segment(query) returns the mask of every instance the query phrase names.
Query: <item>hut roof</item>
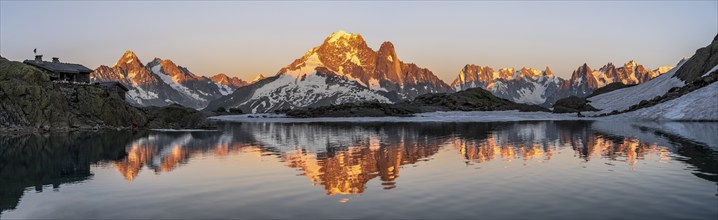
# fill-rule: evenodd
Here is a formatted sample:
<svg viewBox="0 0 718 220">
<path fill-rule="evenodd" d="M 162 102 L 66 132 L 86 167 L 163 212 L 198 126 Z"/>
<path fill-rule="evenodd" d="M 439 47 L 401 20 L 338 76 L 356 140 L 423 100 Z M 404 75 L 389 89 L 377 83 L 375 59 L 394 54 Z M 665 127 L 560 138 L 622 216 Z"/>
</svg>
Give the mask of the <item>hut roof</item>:
<svg viewBox="0 0 718 220">
<path fill-rule="evenodd" d="M 50 71 L 54 72 L 63 73 L 91 73 L 92 70 L 82 65 L 78 64 L 65 63 L 30 60 L 25 60 L 23 63 L 30 65 Z"/>
</svg>

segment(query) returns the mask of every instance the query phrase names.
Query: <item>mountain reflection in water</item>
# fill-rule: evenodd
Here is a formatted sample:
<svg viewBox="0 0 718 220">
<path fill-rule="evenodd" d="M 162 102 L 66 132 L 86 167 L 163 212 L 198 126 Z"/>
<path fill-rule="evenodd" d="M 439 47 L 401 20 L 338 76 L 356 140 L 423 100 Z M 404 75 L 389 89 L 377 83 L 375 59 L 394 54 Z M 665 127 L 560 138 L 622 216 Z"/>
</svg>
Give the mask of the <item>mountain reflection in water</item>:
<svg viewBox="0 0 718 220">
<path fill-rule="evenodd" d="M 0 161 L 0 209 L 5 210 L 15 209 L 26 187 L 34 187 L 36 191 L 42 191 L 42 186 L 50 184 L 56 189 L 63 184 L 86 181 L 92 178 L 91 166 L 112 167 L 127 181 L 132 182 L 144 177 L 142 173 L 149 170 L 159 175 L 192 165 L 192 158 L 204 157 L 223 158 L 238 154 L 277 158 L 285 167 L 297 170 L 297 174 L 305 177 L 314 185 L 321 187 L 327 195 L 350 194 L 361 194 L 370 188 L 367 183 L 378 178 L 382 190 L 391 190 L 402 184 L 401 171 L 405 165 L 417 165 L 431 160 L 440 151 L 455 150 L 457 161 L 479 167 L 497 161 L 504 162 L 549 161 L 558 153 L 573 152 L 576 161 L 588 161 L 598 158 L 613 163 L 624 163 L 630 167 L 644 160 L 668 161 L 673 160 L 682 161 L 695 167 L 694 176 L 716 183 L 718 158 L 715 149 L 694 141 L 686 140 L 669 135 L 652 133 L 654 139 L 644 141 L 634 135 L 609 132 L 590 122 L 513 122 L 508 123 L 326 123 L 227 123 L 215 132 L 147 132 L 136 134 L 126 132 L 80 133 L 39 135 L 1 136 Z M 646 131 L 631 125 L 625 125 L 635 130 Z"/>
</svg>

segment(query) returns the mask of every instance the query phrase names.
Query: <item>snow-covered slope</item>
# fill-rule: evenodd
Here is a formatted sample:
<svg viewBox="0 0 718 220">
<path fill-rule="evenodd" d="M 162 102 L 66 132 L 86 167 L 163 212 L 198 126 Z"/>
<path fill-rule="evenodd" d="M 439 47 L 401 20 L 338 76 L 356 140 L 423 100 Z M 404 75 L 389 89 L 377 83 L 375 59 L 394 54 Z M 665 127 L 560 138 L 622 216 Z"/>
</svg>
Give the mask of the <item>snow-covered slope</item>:
<svg viewBox="0 0 718 220">
<path fill-rule="evenodd" d="M 609 113 L 613 111 L 622 111 L 627 109 L 631 106 L 639 103 L 644 100 L 649 100 L 664 94 L 674 87 L 681 87 L 686 83 L 674 76 L 674 75 L 681 67 L 686 60 L 681 60 L 677 65 L 677 66 L 670 71 L 644 83 L 634 86 L 609 92 L 589 98 L 590 104 L 601 111 L 590 113 L 588 114 L 598 114 Z"/>
<path fill-rule="evenodd" d="M 275 79 L 254 91 L 248 101 L 239 104 L 239 106 L 248 106 L 250 113 L 265 112 L 282 109 L 291 109 L 299 107 L 309 107 L 352 102 L 359 102 L 372 101 L 390 103 L 389 99 L 361 85 L 355 81 L 336 75 L 332 72 L 323 72 L 319 69 L 323 67 L 316 54 L 313 54 L 299 70 L 292 70 L 280 75 Z"/>
<path fill-rule="evenodd" d="M 674 99 L 652 106 L 625 113 L 614 116 L 628 118 L 654 120 L 676 120 L 695 121 L 699 120 L 704 121 L 718 121 L 718 83 L 714 83 Z"/>
<path fill-rule="evenodd" d="M 205 77 L 197 76 L 184 67 L 178 66 L 170 60 L 163 60 L 156 57 L 153 61 L 147 64 L 147 68 L 150 69 L 151 73 L 157 75 L 165 83 L 181 94 L 185 96 L 185 99 L 177 100 L 172 100 L 183 105 L 195 108 L 204 108 L 208 102 L 230 92 L 225 90 L 230 89 L 223 85 L 216 83 Z"/>
<path fill-rule="evenodd" d="M 718 120 L 718 106 L 716 101 L 718 97 L 718 87 L 715 82 L 718 77 L 718 40 L 717 34 L 708 46 L 698 49 L 695 54 L 688 59 L 684 59 L 672 70 L 643 84 L 617 90 L 589 98 L 590 104 L 602 111 L 593 114 L 598 114 L 631 109 L 631 106 L 638 106 L 634 110 L 620 114 L 614 117 L 634 118 L 656 120 Z"/>
<path fill-rule="evenodd" d="M 563 81 L 562 79 L 554 76 L 549 77 L 543 76 L 539 76 L 537 77 L 524 77 L 517 79 L 512 79 L 508 80 L 500 79 L 491 85 L 488 86 L 488 90 L 498 97 L 505 98 L 518 103 L 541 105 L 546 105 L 554 102 L 558 99 L 562 97 L 560 87 Z"/>
<path fill-rule="evenodd" d="M 284 69 L 276 76 L 262 79 L 251 85 L 242 87 L 233 93 L 210 103 L 207 109 L 216 109 L 220 107 L 229 108 L 237 108 L 248 113 L 261 113 L 284 109 L 291 109 L 303 107 L 314 107 L 335 104 L 365 102 L 377 102 L 390 103 L 391 101 L 385 96 L 362 85 L 358 82 L 345 76 L 339 75 L 325 67 L 313 48 L 304 57 L 300 58 L 301 62 Z"/>
</svg>

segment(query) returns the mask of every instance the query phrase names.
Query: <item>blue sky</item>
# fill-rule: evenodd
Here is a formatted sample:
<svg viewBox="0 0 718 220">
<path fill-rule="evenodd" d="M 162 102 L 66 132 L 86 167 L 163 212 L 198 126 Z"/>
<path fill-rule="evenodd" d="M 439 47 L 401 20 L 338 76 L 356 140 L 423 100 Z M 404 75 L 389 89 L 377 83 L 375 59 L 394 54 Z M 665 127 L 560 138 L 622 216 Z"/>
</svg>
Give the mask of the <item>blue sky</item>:
<svg viewBox="0 0 718 220">
<path fill-rule="evenodd" d="M 317 2 L 187 1 L 171 2 L 107 1 L 97 2 L 75 1 L 1 1 L 0 6 L 0 55 L 13 60 L 30 59 L 34 48 L 47 57 L 58 56 L 62 61 L 81 63 L 91 68 L 104 64 L 111 65 L 127 50 L 135 51 L 145 64 L 155 57 L 172 60 L 198 74 L 210 76 L 220 72 L 250 80 L 257 74 L 273 74 L 321 42 L 332 32 L 340 30 L 362 34 L 369 46 L 376 50 L 383 41 L 393 41 L 400 59 L 429 69 L 449 84 L 463 66 L 470 63 L 497 68 L 525 66 L 540 69 L 549 65 L 556 75 L 566 77 L 581 64 L 587 63 L 595 69 L 609 62 L 620 65 L 632 59 L 651 68 L 675 64 L 680 58 L 692 55 L 695 50 L 708 44 L 718 32 L 718 1 L 637 1 L 625 2 L 579 1 L 497 2 L 493 1 L 421 2 L 402 1 L 394 2 Z"/>
</svg>

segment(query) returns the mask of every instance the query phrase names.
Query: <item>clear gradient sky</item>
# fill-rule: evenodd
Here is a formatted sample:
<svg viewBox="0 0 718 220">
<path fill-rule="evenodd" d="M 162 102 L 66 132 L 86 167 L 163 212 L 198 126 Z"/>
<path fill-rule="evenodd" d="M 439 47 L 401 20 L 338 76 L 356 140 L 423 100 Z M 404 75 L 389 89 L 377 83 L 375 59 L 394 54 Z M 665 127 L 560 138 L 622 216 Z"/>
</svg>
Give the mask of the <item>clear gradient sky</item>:
<svg viewBox="0 0 718 220">
<path fill-rule="evenodd" d="M 708 44 L 718 32 L 718 1 L 655 1 L 609 2 L 583 1 L 495 2 L 491 1 L 471 2 L 464 1 L 454 2 L 329 2 L 167 1 L 152 2 L 124 1 L 87 2 L 83 1 L 4 1 L 0 2 L 0 55 L 12 60 L 31 59 L 33 47 L 46 57 L 58 56 L 62 61 L 80 63 L 94 69 L 101 64 L 112 65 L 127 50 L 133 50 L 145 64 L 155 57 L 172 60 L 199 75 L 209 76 L 221 72 L 248 80 L 260 73 L 271 75 L 322 42 L 329 34 L 340 29 L 362 34 L 369 46 L 376 50 L 383 41 L 393 41 L 400 60 L 428 68 L 447 83 L 451 83 L 461 68 L 468 63 L 494 67 L 529 67 L 541 69 L 549 65 L 556 75 L 566 77 L 584 61 L 595 69 L 609 62 L 622 64 L 632 59 L 651 68 L 674 64 L 683 57 L 692 55 L 695 50 Z"/>
</svg>

